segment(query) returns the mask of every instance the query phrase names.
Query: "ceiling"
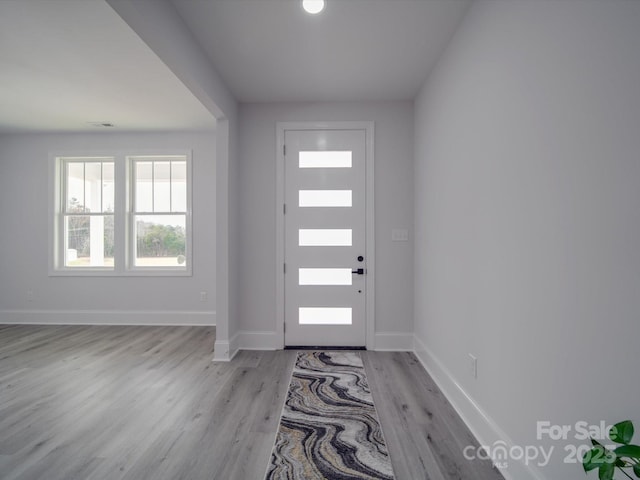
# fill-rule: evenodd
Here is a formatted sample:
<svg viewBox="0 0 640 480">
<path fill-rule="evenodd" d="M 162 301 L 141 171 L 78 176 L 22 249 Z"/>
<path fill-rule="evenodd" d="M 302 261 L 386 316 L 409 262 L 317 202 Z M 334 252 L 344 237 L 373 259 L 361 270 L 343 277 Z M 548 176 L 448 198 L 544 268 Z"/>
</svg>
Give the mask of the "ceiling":
<svg viewBox="0 0 640 480">
<path fill-rule="evenodd" d="M 0 0 L 0 132 L 58 131 L 129 131 L 206 129 L 215 128 L 215 119 L 154 53 L 138 37 L 104 0 Z M 101 129 L 87 122 L 113 123 L 115 127 Z"/>
<path fill-rule="evenodd" d="M 225 83 L 239 102 L 409 100 L 413 98 L 453 34 L 471 0 L 327 0 L 326 10 L 317 17 L 304 13 L 298 0 L 170 0 L 181 18 L 201 45 Z M 215 122 L 211 114 L 104 0 L 0 0 L 0 132 L 45 131 L 114 131 L 197 130 L 214 128 Z M 95 122 L 115 124 L 110 128 L 94 127 Z"/>
<path fill-rule="evenodd" d="M 471 0 L 326 0 L 326 8 L 321 14 L 311 15 L 303 11 L 300 0 L 171 0 L 187 25 L 207 52 L 217 71 L 239 101 L 244 102 L 317 101 L 406 100 L 414 98 L 427 75 L 454 33 Z"/>
</svg>

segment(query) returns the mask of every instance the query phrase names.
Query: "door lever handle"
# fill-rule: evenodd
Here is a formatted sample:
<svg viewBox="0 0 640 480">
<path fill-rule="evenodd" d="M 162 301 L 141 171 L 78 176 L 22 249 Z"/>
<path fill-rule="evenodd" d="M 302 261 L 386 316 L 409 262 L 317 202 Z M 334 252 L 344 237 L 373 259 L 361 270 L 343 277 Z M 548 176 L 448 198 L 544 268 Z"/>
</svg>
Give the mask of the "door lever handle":
<svg viewBox="0 0 640 480">
<path fill-rule="evenodd" d="M 352 270 L 352 274 L 355 274 L 362 275 L 366 274 L 366 270 L 363 268 L 359 268 Z"/>
</svg>

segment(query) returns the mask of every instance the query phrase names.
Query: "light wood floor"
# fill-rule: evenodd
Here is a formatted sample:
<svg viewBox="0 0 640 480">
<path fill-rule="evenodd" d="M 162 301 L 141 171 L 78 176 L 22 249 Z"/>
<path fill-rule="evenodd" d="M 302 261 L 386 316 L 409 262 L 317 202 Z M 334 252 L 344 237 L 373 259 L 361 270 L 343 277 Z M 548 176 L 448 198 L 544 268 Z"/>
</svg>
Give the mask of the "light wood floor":
<svg viewBox="0 0 640 480">
<path fill-rule="evenodd" d="M 230 363 L 211 363 L 215 329 L 206 327 L 98 327 L 76 326 L 0 326 L 0 478 L 4 480 L 212 480 L 261 480 L 264 476 L 295 357 L 294 351 L 262 352 L 242 352 Z M 468 462 L 462 455 L 463 447 L 476 442 L 413 355 L 404 353 L 362 352 L 369 382 L 398 480 L 441 479 L 502 480 L 501 475 L 486 462 Z"/>
</svg>

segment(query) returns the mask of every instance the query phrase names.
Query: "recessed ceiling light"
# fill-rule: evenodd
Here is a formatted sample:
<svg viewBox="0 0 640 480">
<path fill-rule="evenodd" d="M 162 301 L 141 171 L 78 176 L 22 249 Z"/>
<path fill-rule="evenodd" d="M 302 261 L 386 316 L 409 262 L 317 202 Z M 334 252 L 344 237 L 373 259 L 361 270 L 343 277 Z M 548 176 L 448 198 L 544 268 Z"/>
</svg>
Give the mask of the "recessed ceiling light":
<svg viewBox="0 0 640 480">
<path fill-rule="evenodd" d="M 311 14 L 318 14 L 324 9 L 325 5 L 325 0 L 302 0 L 302 5 L 305 11 Z"/>
</svg>

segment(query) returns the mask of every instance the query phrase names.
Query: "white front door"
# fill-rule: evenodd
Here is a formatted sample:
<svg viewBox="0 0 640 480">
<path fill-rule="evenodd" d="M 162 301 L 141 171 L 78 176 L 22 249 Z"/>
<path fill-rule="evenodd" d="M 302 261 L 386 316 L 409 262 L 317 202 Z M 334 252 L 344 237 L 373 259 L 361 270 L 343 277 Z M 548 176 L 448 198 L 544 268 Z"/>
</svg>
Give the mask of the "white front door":
<svg viewBox="0 0 640 480">
<path fill-rule="evenodd" d="M 365 346 L 366 342 L 366 200 L 366 130 L 284 130 L 285 156 L 285 236 L 285 346 Z"/>
</svg>

